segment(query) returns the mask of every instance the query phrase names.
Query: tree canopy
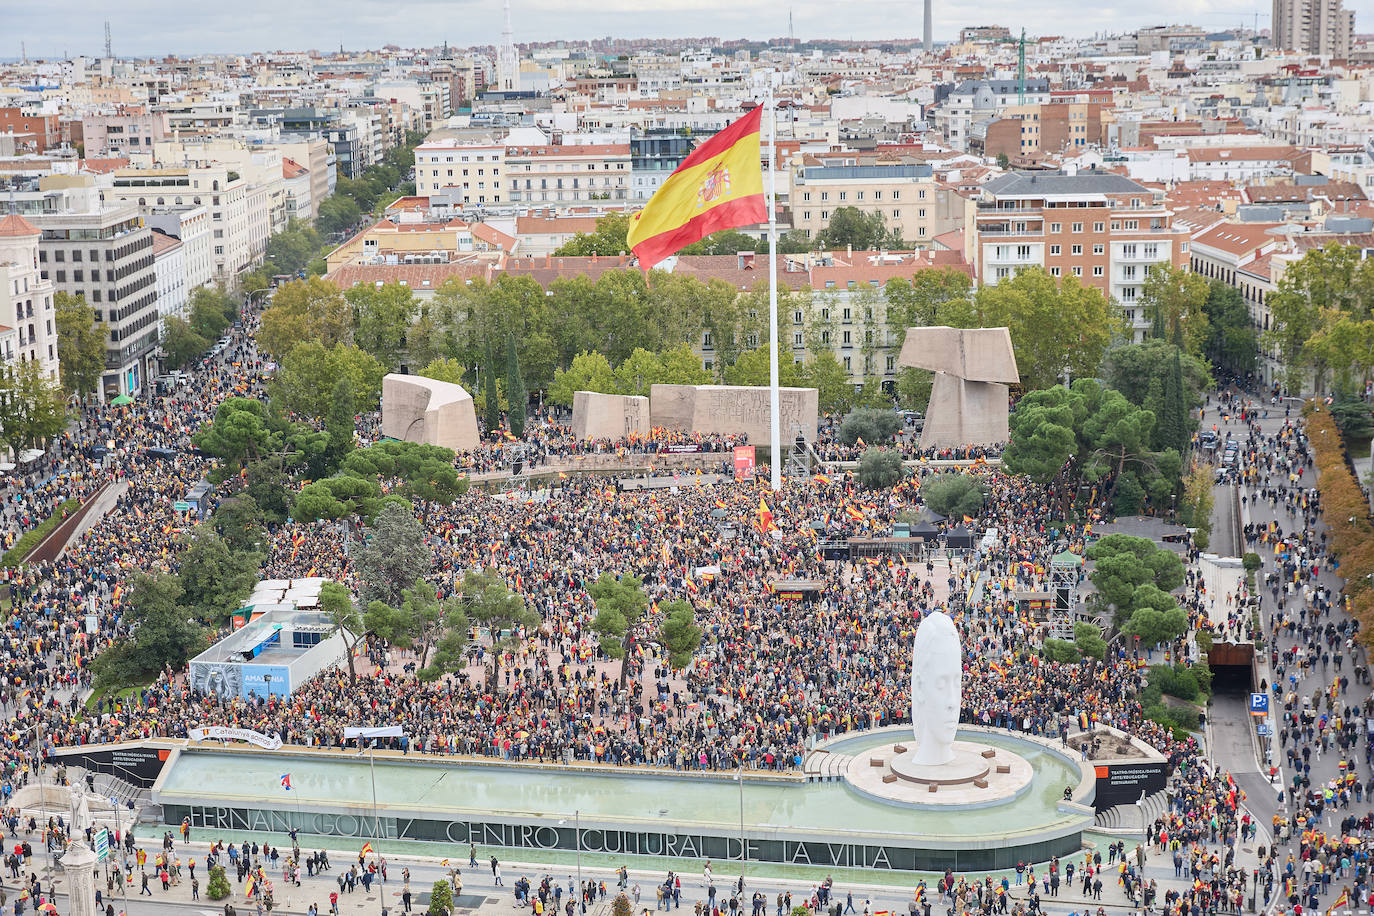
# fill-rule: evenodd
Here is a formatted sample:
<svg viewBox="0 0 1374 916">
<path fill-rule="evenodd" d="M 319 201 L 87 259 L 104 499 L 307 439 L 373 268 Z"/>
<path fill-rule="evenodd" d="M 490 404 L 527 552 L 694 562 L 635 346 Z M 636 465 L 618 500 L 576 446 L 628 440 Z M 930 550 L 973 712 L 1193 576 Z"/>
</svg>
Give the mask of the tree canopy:
<svg viewBox="0 0 1374 916">
<path fill-rule="evenodd" d="M 63 388 L 70 395 L 77 395 L 83 398 L 97 391 L 105 366 L 105 332 L 96 324 L 94 309 L 86 303 L 83 295 L 73 295 L 58 290 L 53 299 L 57 337 L 57 351 Z"/>
<path fill-rule="evenodd" d="M 1114 334 L 1121 330 L 1122 324 L 1114 308 L 1100 291 L 1071 275 L 1058 281 L 1041 268 L 1028 268 L 996 284 L 980 288 L 975 302 L 981 327 L 1009 327 L 1021 383 L 1028 389 L 1048 388 L 1067 375 L 1074 379 L 1095 377 Z"/>
<path fill-rule="evenodd" d="M 1374 260 L 1363 258 L 1358 248 L 1334 243 L 1308 250 L 1303 257 L 1287 266 L 1276 288 L 1266 298 L 1272 322 L 1263 337 L 1266 344 L 1275 348 L 1284 366 L 1290 389 L 1302 390 L 1304 373 L 1311 372 L 1318 391 L 1323 391 L 1329 381 L 1337 393 L 1349 393 L 1374 367 Z"/>
</svg>

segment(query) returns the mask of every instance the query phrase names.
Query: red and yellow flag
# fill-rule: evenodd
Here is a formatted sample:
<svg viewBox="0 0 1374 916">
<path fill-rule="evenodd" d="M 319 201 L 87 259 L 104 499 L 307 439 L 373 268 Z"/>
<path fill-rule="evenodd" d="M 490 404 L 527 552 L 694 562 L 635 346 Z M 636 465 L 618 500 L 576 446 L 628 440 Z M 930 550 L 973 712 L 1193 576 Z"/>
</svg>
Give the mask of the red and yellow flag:
<svg viewBox="0 0 1374 916">
<path fill-rule="evenodd" d="M 758 526 L 761 532 L 766 533 L 777 527 L 774 522 L 773 513 L 762 496 L 757 512 L 758 516 Z"/>
<path fill-rule="evenodd" d="M 674 173 L 668 177 L 645 206 L 632 220 L 626 240 L 638 258 L 642 269 L 647 270 L 688 245 L 720 230 L 759 223 L 767 219 L 760 155 L 760 132 L 762 105 L 726 127 L 694 150 Z"/>
</svg>

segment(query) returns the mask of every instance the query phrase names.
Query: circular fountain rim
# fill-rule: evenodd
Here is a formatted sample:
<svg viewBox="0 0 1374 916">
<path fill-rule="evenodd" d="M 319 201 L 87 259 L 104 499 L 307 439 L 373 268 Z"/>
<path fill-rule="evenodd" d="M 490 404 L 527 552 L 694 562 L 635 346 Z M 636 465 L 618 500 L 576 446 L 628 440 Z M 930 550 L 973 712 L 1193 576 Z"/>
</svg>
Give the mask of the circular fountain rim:
<svg viewBox="0 0 1374 916">
<path fill-rule="evenodd" d="M 1058 809 L 1066 813 L 1073 812 L 1092 815 L 1096 789 L 1096 770 L 1092 762 L 1060 746 L 1053 740 L 1034 735 L 994 727 L 960 723 L 955 740 L 977 744 L 980 737 L 996 737 L 999 742 L 1020 745 L 1051 754 L 1079 773 L 1078 784 L 1072 787 L 1070 798 L 1059 803 Z M 807 754 L 828 753 L 832 747 L 872 736 L 890 737 L 896 743 L 911 743 L 911 726 L 905 724 L 843 733 L 819 743 Z M 961 807 L 974 808 L 1011 803 L 1033 785 L 1033 780 L 1011 797 L 998 799 L 985 804 L 915 804 L 883 797 L 864 790 L 844 778 L 844 784 L 848 790 L 865 798 L 913 810 L 957 810 Z"/>
</svg>

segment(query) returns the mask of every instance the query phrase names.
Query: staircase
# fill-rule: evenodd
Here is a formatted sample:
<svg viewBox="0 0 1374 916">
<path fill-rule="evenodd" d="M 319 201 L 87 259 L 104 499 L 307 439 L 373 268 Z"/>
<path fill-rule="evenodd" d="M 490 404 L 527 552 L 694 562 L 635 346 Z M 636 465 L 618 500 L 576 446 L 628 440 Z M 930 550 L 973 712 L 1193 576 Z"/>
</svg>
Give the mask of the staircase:
<svg viewBox="0 0 1374 916">
<path fill-rule="evenodd" d="M 823 749 L 811 751 L 805 758 L 803 762 L 803 773 L 807 782 L 830 782 L 842 780 L 844 773 L 852 759 L 852 755 L 834 753 Z"/>
<path fill-rule="evenodd" d="M 1095 826 L 1103 831 L 1128 833 L 1139 833 L 1142 825 L 1140 814 L 1144 814 L 1144 824 L 1151 823 L 1165 812 L 1168 806 L 1168 795 L 1166 791 L 1160 791 L 1144 799 L 1138 812 L 1136 804 L 1117 805 L 1099 812 L 1095 819 Z"/>
<path fill-rule="evenodd" d="M 149 790 L 137 786 L 120 777 L 100 772 L 92 772 L 95 795 L 106 800 L 114 799 L 114 803 L 128 810 L 128 802 L 133 802 L 133 807 L 136 811 L 150 801 Z M 68 766 L 68 778 L 71 784 L 86 789 L 87 785 L 86 779 L 88 771 L 80 767 Z"/>
</svg>

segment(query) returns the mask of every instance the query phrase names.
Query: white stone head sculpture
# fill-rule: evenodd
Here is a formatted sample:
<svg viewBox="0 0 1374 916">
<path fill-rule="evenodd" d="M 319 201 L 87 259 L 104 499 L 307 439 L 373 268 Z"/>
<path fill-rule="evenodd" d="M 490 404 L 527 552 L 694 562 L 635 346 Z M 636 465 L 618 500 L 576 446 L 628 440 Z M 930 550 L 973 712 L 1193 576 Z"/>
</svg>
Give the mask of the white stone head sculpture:
<svg viewBox="0 0 1374 916">
<path fill-rule="evenodd" d="M 913 644 L 911 693 L 912 697 L 912 718 L 916 747 L 912 760 L 914 764 L 934 766 L 949 763 L 953 758 L 953 743 L 956 737 L 961 701 L 962 662 L 959 635 L 951 618 L 943 612 L 933 612 L 925 616 L 918 627 Z"/>
</svg>

